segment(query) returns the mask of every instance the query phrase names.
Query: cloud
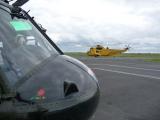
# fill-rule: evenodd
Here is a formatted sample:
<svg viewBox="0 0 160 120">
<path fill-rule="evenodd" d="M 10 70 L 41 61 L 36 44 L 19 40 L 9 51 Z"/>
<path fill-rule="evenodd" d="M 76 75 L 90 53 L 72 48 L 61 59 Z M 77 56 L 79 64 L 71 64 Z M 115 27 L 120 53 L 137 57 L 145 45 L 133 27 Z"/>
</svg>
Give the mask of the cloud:
<svg viewBox="0 0 160 120">
<path fill-rule="evenodd" d="M 160 52 L 159 48 L 160 42 L 160 22 L 159 24 L 160 18 L 160 1 L 158 0 L 97 0 L 39 0 L 32 0 L 23 7 L 27 10 L 31 8 L 31 15 L 34 15 L 36 20 L 49 30 L 46 32 L 50 35 L 54 42 L 55 42 L 65 51 L 86 51 L 88 48 L 88 46 L 92 46 L 96 44 L 103 44 L 103 45 L 115 48 L 123 48 L 124 46 L 129 44 L 132 48 L 130 52 Z"/>
</svg>

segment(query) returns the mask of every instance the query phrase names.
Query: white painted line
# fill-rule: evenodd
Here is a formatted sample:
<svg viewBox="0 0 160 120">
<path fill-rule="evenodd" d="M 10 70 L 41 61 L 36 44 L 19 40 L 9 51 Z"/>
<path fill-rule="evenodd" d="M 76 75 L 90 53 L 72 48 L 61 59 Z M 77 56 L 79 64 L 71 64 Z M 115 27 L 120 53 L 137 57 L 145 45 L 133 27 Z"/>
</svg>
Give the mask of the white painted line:
<svg viewBox="0 0 160 120">
<path fill-rule="evenodd" d="M 117 73 L 122 74 L 131 75 L 145 78 L 157 79 L 160 80 L 160 77 L 151 76 L 149 75 L 145 75 L 133 73 L 126 72 L 113 70 L 106 69 L 96 68 L 90 68 L 92 69 L 104 71 Z"/>
<path fill-rule="evenodd" d="M 154 71 L 159 72 L 160 70 L 156 69 L 149 69 L 145 68 L 133 67 L 120 65 L 116 65 L 104 64 L 86 64 L 89 65 L 99 65 L 110 66 L 117 67 L 126 68 L 137 69 L 141 70 Z"/>
</svg>

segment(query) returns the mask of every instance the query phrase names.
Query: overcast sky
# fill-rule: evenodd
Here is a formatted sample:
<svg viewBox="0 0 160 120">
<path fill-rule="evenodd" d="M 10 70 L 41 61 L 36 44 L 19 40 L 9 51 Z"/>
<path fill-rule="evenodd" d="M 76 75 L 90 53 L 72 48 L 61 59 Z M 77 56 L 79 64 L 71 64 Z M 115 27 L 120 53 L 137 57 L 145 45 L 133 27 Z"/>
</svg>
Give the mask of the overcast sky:
<svg viewBox="0 0 160 120">
<path fill-rule="evenodd" d="M 56 42 L 60 48 L 64 51 L 86 51 L 89 47 L 97 44 L 101 44 L 105 46 L 109 46 L 111 48 L 123 48 L 127 45 L 130 45 L 131 48 L 129 52 L 160 52 L 160 0 L 31 0 L 23 7 L 26 10 L 31 10 L 30 15 L 35 16 L 35 20 L 42 24 L 48 30 L 47 32 L 54 42 Z"/>
</svg>

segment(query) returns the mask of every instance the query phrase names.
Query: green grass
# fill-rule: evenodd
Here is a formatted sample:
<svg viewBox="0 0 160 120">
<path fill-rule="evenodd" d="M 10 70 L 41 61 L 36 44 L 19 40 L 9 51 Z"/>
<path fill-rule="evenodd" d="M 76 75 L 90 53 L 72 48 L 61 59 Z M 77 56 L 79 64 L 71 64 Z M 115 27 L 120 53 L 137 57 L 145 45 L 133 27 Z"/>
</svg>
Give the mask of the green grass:
<svg viewBox="0 0 160 120">
<path fill-rule="evenodd" d="M 120 57 L 127 57 L 140 58 L 145 60 L 143 61 L 150 62 L 160 62 L 160 54 L 156 53 L 157 54 L 153 53 L 126 53 L 119 56 Z"/>
<path fill-rule="evenodd" d="M 160 58 L 160 54 L 156 53 L 125 53 L 118 56 L 121 57 L 132 57 L 145 58 Z"/>
<path fill-rule="evenodd" d="M 123 54 L 116 56 L 119 57 L 124 57 L 135 58 L 139 58 L 143 59 L 148 62 L 160 62 L 160 52 L 159 54 L 157 53 L 123 53 Z M 76 58 L 87 57 L 91 57 L 89 56 L 84 52 L 67 52 L 65 54 Z"/>
<path fill-rule="evenodd" d="M 160 63 L 160 58 L 156 59 L 150 59 L 144 61 L 151 62 L 155 62 Z"/>
</svg>

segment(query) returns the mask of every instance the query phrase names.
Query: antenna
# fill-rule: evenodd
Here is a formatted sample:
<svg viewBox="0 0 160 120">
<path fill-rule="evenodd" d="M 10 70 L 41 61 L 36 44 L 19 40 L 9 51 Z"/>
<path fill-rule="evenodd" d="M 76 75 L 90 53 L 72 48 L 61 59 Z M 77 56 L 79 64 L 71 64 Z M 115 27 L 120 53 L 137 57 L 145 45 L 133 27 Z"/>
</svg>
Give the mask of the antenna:
<svg viewBox="0 0 160 120">
<path fill-rule="evenodd" d="M 1 0 L 4 2 L 9 4 L 9 1 L 7 0 Z"/>
<path fill-rule="evenodd" d="M 13 6 L 18 7 L 22 6 L 27 2 L 30 0 L 17 0 L 16 2 L 12 4 Z"/>
</svg>

